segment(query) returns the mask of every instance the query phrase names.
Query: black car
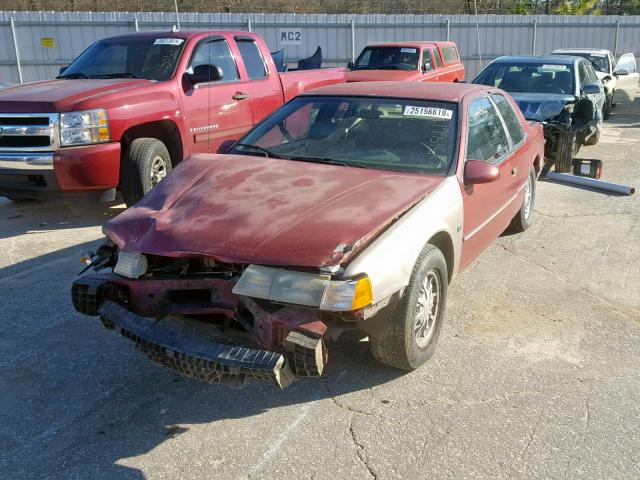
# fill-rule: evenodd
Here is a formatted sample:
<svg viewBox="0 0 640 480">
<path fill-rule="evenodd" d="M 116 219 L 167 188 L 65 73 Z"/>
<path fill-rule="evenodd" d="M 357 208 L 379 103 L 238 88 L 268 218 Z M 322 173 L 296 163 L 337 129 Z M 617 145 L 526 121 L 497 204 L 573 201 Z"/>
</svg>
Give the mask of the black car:
<svg viewBox="0 0 640 480">
<path fill-rule="evenodd" d="M 545 149 L 545 172 L 555 163 L 555 171 L 570 172 L 574 156 L 582 145 L 592 145 L 598 143 L 603 117 L 603 109 L 605 98 L 603 87 L 588 60 L 574 56 L 542 55 L 540 56 L 507 56 L 498 58 L 492 62 L 474 79 L 473 83 L 497 87 L 510 93 L 528 120 L 540 121 L 543 125 L 546 142 Z"/>
</svg>

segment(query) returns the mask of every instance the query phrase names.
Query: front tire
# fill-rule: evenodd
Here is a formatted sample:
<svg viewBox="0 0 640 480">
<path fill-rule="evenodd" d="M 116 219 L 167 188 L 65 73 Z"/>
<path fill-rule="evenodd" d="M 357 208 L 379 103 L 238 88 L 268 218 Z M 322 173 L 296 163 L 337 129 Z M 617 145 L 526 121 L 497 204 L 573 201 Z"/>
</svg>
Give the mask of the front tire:
<svg viewBox="0 0 640 480">
<path fill-rule="evenodd" d="M 385 327 L 380 335 L 369 337 L 371 354 L 379 361 L 389 366 L 404 370 L 414 370 L 426 362 L 434 353 L 443 321 L 447 295 L 448 283 L 447 265 L 443 253 L 436 247 L 430 244 L 425 246 L 416 262 L 408 285 L 404 291 L 403 297 L 395 307 L 379 312 L 378 315 L 384 315 Z"/>
<path fill-rule="evenodd" d="M 511 221 L 508 230 L 515 233 L 520 233 L 530 228 L 533 222 L 533 214 L 535 202 L 536 182 L 536 174 L 534 169 L 532 168 L 529 173 L 529 177 L 524 189 L 524 196 L 521 208 Z"/>
<path fill-rule="evenodd" d="M 122 177 L 122 192 L 125 202 L 128 207 L 138 202 L 142 197 L 171 172 L 172 166 L 170 155 L 164 143 L 159 140 L 151 138 L 138 138 L 133 141 L 127 150 L 123 164 Z"/>
<path fill-rule="evenodd" d="M 555 157 L 555 172 L 568 173 L 571 171 L 573 159 L 579 148 L 575 134 L 564 132 L 558 134 Z"/>
</svg>

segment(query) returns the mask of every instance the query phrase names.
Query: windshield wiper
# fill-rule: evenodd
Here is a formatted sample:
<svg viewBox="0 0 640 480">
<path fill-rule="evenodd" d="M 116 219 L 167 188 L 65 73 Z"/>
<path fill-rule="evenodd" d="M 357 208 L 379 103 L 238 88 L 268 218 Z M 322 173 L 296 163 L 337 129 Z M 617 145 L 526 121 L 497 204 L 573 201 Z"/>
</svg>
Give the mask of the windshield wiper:
<svg viewBox="0 0 640 480">
<path fill-rule="evenodd" d="M 334 159 L 326 157 L 290 157 L 290 160 L 307 162 L 314 163 L 328 164 L 344 166 L 348 167 L 361 168 L 366 168 L 366 166 L 362 164 L 339 160 Z"/>
<path fill-rule="evenodd" d="M 283 157 L 265 148 L 255 145 L 242 143 L 238 143 L 233 146 L 233 150 L 237 147 L 241 147 L 250 149 L 264 153 L 267 158 L 270 158 L 285 159 L 285 157 Z"/>
<path fill-rule="evenodd" d="M 77 73 L 64 74 L 57 77 L 55 78 L 58 79 L 89 79 L 90 77 L 85 74 L 81 72 L 75 72 Z"/>
<path fill-rule="evenodd" d="M 117 73 L 112 73 L 108 74 L 96 75 L 91 76 L 91 78 L 96 78 L 94 79 L 101 78 L 130 78 L 135 79 L 139 78 L 139 77 L 132 73 L 128 72 L 119 72 Z"/>
</svg>

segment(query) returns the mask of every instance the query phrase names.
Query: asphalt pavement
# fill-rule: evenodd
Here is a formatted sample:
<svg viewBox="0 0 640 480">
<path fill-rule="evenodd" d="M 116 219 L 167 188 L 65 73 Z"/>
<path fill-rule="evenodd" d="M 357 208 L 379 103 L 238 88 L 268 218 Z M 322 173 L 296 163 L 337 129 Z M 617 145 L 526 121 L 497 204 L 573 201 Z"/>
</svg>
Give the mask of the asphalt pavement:
<svg viewBox="0 0 640 480">
<path fill-rule="evenodd" d="M 330 360 L 324 378 L 298 381 L 283 392 L 257 381 L 240 390 L 200 383 L 148 362 L 128 341 L 103 328 L 98 319 L 75 314 L 70 301 L 70 285 L 80 269 L 80 254 L 96 245 L 102 224 L 123 207 L 31 203 L 17 204 L 0 197 L 0 470 L 1 478 L 110 479 L 260 479 L 639 479 L 640 470 L 640 193 L 626 198 L 545 181 L 538 184 L 534 225 L 526 234 L 503 236 L 454 281 L 449 291 L 448 309 L 437 351 L 429 363 L 409 375 L 377 364 L 368 353 L 367 340 L 352 335 L 330 344 Z M 640 186 L 640 103 L 615 109 L 598 145 L 581 149 L 579 157 L 604 160 L 604 180 Z"/>
</svg>

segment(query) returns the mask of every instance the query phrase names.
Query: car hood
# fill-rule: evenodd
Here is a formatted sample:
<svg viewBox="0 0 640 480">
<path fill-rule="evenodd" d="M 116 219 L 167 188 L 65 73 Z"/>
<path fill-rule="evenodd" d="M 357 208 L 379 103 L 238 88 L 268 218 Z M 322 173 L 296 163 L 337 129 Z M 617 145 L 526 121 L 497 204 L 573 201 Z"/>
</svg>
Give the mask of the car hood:
<svg viewBox="0 0 640 480">
<path fill-rule="evenodd" d="M 551 119 L 559 115 L 567 104 L 576 102 L 576 98 L 574 95 L 541 93 L 530 93 L 510 92 L 510 94 L 517 103 L 526 119 L 530 120 L 543 121 Z"/>
<path fill-rule="evenodd" d="M 208 255 L 222 262 L 307 267 L 338 265 L 345 262 L 401 215 L 436 188 L 445 178 L 440 177 L 247 156 L 221 155 L 197 155 L 185 161 L 139 202 L 105 225 L 104 232 L 123 250 L 172 257 Z"/>
<path fill-rule="evenodd" d="M 417 80 L 421 77 L 422 73 L 417 71 L 395 70 L 384 70 L 356 70 L 347 72 L 346 78 L 347 82 L 357 82 L 380 81 L 413 81 Z"/>
<path fill-rule="evenodd" d="M 101 95 L 114 94 L 121 94 L 130 90 L 148 86 L 153 81 L 142 79 L 79 79 L 75 80 L 51 80 L 24 84 L 6 88 L 0 91 L 0 113 L 42 113 L 72 111 L 77 104 Z"/>
</svg>

